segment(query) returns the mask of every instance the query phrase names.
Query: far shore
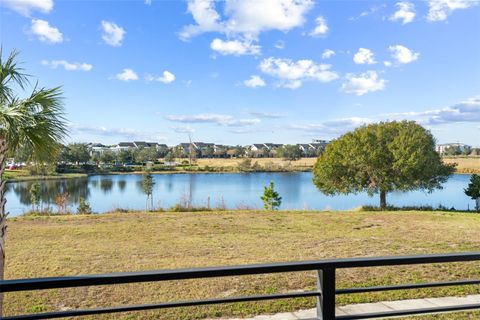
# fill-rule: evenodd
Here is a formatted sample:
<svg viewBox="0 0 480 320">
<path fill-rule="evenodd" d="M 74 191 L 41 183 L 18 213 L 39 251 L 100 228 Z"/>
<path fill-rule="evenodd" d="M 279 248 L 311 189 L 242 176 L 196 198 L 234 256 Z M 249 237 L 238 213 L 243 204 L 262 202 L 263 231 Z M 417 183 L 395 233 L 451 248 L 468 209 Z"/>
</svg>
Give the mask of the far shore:
<svg viewBox="0 0 480 320">
<path fill-rule="evenodd" d="M 197 159 L 195 163 L 191 167 L 187 166 L 179 166 L 172 169 L 156 170 L 151 171 L 154 174 L 186 174 L 209 173 L 243 173 L 282 172 L 286 173 L 291 172 L 308 172 L 312 170 L 317 158 L 302 158 L 298 160 L 291 161 L 278 158 L 252 158 L 252 164 L 257 163 L 258 167 L 250 170 L 239 170 L 239 164 L 245 159 L 241 158 L 234 158 L 232 159 Z M 146 172 L 137 170 L 128 172 L 119 172 L 111 171 L 88 173 L 62 173 L 46 175 L 30 175 L 27 170 L 7 170 L 5 176 L 8 182 L 34 181 L 43 180 L 72 179 L 98 175 L 144 174 Z M 447 163 L 457 163 L 456 174 L 480 174 L 480 157 L 446 157 L 442 159 Z"/>
</svg>

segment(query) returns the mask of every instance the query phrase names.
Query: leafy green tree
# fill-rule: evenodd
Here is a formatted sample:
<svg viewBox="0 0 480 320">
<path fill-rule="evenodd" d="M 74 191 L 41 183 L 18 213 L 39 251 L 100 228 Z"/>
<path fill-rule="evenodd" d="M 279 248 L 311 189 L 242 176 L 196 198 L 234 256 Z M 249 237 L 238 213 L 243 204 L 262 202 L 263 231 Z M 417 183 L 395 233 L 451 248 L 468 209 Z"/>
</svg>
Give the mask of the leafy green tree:
<svg viewBox="0 0 480 320">
<path fill-rule="evenodd" d="M 141 187 L 142 191 L 146 196 L 146 205 L 145 210 L 148 211 L 149 203 L 149 199 L 150 201 L 150 210 L 153 210 L 153 188 L 155 184 L 155 182 L 153 178 L 153 176 L 150 171 L 147 171 L 147 173 L 143 175 L 141 183 Z"/>
<path fill-rule="evenodd" d="M 0 280 L 3 280 L 5 255 L 6 215 L 5 206 L 6 202 L 4 173 L 7 156 L 15 154 L 18 149 L 22 147 L 29 148 L 32 152 L 32 156 L 37 160 L 49 160 L 55 156 L 60 142 L 67 134 L 67 128 L 62 101 L 62 92 L 59 87 L 53 88 L 41 88 L 36 85 L 31 93 L 19 96 L 14 92 L 14 88 L 22 91 L 26 88 L 29 79 L 17 62 L 17 52 L 12 52 L 5 60 L 0 50 Z M 0 318 L 4 296 L 0 293 Z"/>
<path fill-rule="evenodd" d="M 99 158 L 100 162 L 101 162 L 105 164 L 111 164 L 115 161 L 116 157 L 115 153 L 112 151 L 105 151 L 103 152 L 102 152 Z"/>
<path fill-rule="evenodd" d="M 128 163 L 133 161 L 133 155 L 131 151 L 129 150 L 119 150 L 115 155 L 115 161 L 116 159 L 117 163 L 122 164 Z"/>
<path fill-rule="evenodd" d="M 450 147 L 446 147 L 443 153 L 445 155 L 449 156 L 453 156 L 463 154 L 458 146 L 448 146 Z"/>
<path fill-rule="evenodd" d="M 274 183 L 270 181 L 270 185 L 264 187 L 264 192 L 262 196 L 261 197 L 262 202 L 263 200 L 265 210 L 271 210 L 269 211 L 277 210 L 280 206 L 282 201 L 282 197 L 280 197 L 278 193 L 274 189 Z"/>
<path fill-rule="evenodd" d="M 89 149 L 87 144 L 83 143 L 72 143 L 67 146 L 67 158 L 69 162 L 76 163 L 76 164 L 81 163 L 87 163 L 90 159 L 90 154 Z"/>
<path fill-rule="evenodd" d="M 77 213 L 80 214 L 92 214 L 92 210 L 89 203 L 88 203 L 84 197 L 80 197 L 79 200 L 79 204 L 77 208 Z"/>
<path fill-rule="evenodd" d="M 438 153 L 434 151 L 435 141 L 431 133 L 413 121 L 403 121 L 399 122 L 384 122 L 361 127 L 340 137 L 329 144 L 324 152 L 318 159 L 315 165 L 313 182 L 320 191 L 328 195 L 356 193 L 366 191 L 369 195 L 380 194 L 380 208 L 385 209 L 387 204 L 386 199 L 387 193 L 395 191 L 409 191 L 422 189 L 430 192 L 436 189 L 441 189 L 442 185 L 454 171 L 455 165 L 443 163 Z"/>
<path fill-rule="evenodd" d="M 474 174 L 470 177 L 470 181 L 468 187 L 464 190 L 465 194 L 473 199 L 476 203 L 476 211 L 480 211 L 480 175 Z"/>
<path fill-rule="evenodd" d="M 282 159 L 287 160 L 294 161 L 299 159 L 303 156 L 303 152 L 298 145 L 285 145 L 278 149 L 278 156 L 284 158 Z"/>
<path fill-rule="evenodd" d="M 32 205 L 32 210 L 34 211 L 38 211 L 39 206 L 41 199 L 41 187 L 39 183 L 38 182 L 34 182 L 30 187 L 29 191 L 30 195 L 30 201 Z"/>
</svg>

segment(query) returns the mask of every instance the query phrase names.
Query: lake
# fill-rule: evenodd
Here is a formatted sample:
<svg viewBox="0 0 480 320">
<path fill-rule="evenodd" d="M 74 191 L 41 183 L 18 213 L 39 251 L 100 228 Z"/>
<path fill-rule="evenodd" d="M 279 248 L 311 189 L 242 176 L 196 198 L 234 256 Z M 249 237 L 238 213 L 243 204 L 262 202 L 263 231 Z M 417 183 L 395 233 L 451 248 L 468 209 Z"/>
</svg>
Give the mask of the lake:
<svg viewBox="0 0 480 320">
<path fill-rule="evenodd" d="M 320 193 L 312 183 L 312 173 L 308 172 L 299 173 L 246 173 L 224 174 L 154 174 L 155 183 L 153 197 L 155 207 L 167 208 L 179 203 L 191 203 L 195 206 L 224 206 L 231 209 L 242 208 L 263 208 L 260 198 L 264 187 L 272 180 L 283 199 L 281 209 L 345 210 L 365 205 L 378 205 L 378 196 L 370 197 L 364 193 L 356 195 L 338 196 L 326 196 Z M 141 175 L 130 174 L 126 175 L 106 175 L 72 179 L 41 181 L 43 207 L 49 206 L 56 212 L 55 197 L 65 192 L 69 194 L 71 210 L 75 211 L 80 197 L 85 197 L 95 212 L 107 212 L 118 208 L 127 209 L 145 209 L 145 198 L 140 187 Z M 387 198 L 388 203 L 397 206 L 418 206 L 423 205 L 453 207 L 460 209 L 474 208 L 474 202 L 463 193 L 463 189 L 467 187 L 470 175 L 453 175 L 444 185 L 444 189 L 436 191 L 430 194 L 419 191 L 414 192 L 389 194 Z M 7 209 L 12 217 L 31 209 L 29 190 L 32 182 L 15 182 L 7 184 Z"/>
</svg>

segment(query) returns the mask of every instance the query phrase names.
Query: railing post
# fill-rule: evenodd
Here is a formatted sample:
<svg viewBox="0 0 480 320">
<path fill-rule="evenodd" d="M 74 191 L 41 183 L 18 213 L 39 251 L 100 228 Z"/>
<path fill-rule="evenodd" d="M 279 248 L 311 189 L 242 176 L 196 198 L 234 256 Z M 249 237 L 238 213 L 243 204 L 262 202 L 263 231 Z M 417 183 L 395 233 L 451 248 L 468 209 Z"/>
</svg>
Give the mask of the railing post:
<svg viewBox="0 0 480 320">
<path fill-rule="evenodd" d="M 335 320 L 335 273 L 336 273 L 334 268 L 325 268 L 327 269 L 318 270 L 317 277 L 317 286 L 318 290 L 321 294 L 317 299 L 317 318 L 320 320 Z"/>
</svg>

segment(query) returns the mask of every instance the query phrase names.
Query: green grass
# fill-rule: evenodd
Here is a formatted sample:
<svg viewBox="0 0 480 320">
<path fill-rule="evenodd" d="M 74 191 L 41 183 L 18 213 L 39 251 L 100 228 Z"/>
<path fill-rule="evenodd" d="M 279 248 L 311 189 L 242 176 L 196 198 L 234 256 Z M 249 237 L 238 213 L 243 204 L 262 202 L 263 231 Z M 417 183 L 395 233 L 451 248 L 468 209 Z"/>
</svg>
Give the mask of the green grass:
<svg viewBox="0 0 480 320">
<path fill-rule="evenodd" d="M 472 214 L 436 212 L 250 212 L 226 212 L 200 213 L 138 213 L 79 216 L 27 217 L 9 219 L 8 223 L 6 279 L 194 267 L 351 257 L 480 251 L 480 215 Z M 296 273 L 155 283 L 64 289 L 5 294 L 5 315 L 70 308 L 84 308 L 256 294 L 315 289 L 315 272 Z M 337 284 L 339 288 L 346 287 L 474 278 L 480 278 L 479 263 L 453 263 L 447 264 L 343 270 L 338 271 Z M 221 317 L 237 317 L 294 310 L 313 307 L 314 299 L 295 299 L 282 301 L 234 304 L 101 316 L 94 319 L 197 319 Z M 472 294 L 479 293 L 479 286 L 469 286 L 338 296 L 337 303 L 342 304 L 383 300 Z M 455 319 L 478 319 L 478 313 L 455 314 Z M 451 319 L 452 315 L 426 316 L 421 319 Z"/>
<path fill-rule="evenodd" d="M 85 177 L 88 175 L 86 174 L 68 173 L 62 174 L 40 175 L 32 175 L 26 170 L 6 170 L 4 176 L 7 181 L 21 181 L 44 180 L 63 179 L 74 178 Z"/>
</svg>

